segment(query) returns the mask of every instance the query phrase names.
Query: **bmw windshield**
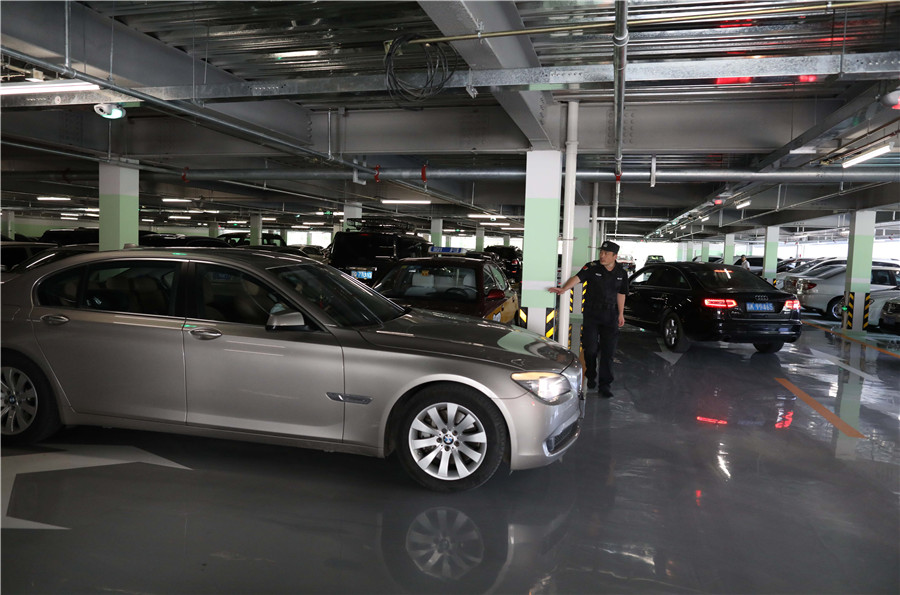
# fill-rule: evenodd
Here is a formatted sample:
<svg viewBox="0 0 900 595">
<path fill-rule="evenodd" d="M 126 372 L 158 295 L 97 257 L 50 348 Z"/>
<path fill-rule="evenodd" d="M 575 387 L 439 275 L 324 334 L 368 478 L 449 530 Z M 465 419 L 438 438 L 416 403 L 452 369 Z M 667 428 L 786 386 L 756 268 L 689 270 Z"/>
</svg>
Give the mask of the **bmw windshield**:
<svg viewBox="0 0 900 595">
<path fill-rule="evenodd" d="M 306 301 L 321 309 L 340 326 L 353 328 L 377 325 L 404 315 L 405 309 L 364 285 L 330 267 L 306 265 L 275 267 L 269 271 L 286 284 L 294 288 L 294 291 Z"/>
</svg>

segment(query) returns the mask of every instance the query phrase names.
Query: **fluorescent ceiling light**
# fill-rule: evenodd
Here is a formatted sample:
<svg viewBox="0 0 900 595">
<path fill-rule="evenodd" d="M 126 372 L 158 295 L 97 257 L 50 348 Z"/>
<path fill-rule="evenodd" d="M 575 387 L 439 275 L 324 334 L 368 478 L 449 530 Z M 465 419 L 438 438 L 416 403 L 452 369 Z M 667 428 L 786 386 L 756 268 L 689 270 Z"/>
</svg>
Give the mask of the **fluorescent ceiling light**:
<svg viewBox="0 0 900 595">
<path fill-rule="evenodd" d="M 53 201 L 60 202 L 69 201 L 72 199 L 65 197 L 56 197 L 44 196 L 40 196 L 36 198 L 39 201 Z"/>
<path fill-rule="evenodd" d="M 164 198 L 163 197 L 162 202 L 177 203 L 181 203 L 192 202 L 191 199 L 183 198 Z"/>
<path fill-rule="evenodd" d="M 469 218 L 488 219 L 504 219 L 507 217 L 502 215 L 482 214 L 469 214 L 467 215 Z"/>
<path fill-rule="evenodd" d="M 501 227 L 511 225 L 507 222 L 479 222 L 479 225 L 486 226 L 501 226 Z"/>
<path fill-rule="evenodd" d="M 305 57 L 314 57 L 320 54 L 320 50 L 296 50 L 298 51 L 278 52 L 274 53 L 274 56 L 279 60 L 286 58 Z"/>
<path fill-rule="evenodd" d="M 735 208 L 738 209 L 742 209 L 750 205 L 752 201 L 748 200 L 743 202 L 735 204 Z"/>
<path fill-rule="evenodd" d="M 262 216 L 261 221 L 277 221 L 277 217 L 263 217 Z"/>
<path fill-rule="evenodd" d="M 666 222 L 670 220 L 663 217 L 626 217 L 604 216 L 599 216 L 594 220 L 599 221 L 612 221 L 635 222 Z"/>
<path fill-rule="evenodd" d="M 154 219 L 141 219 L 142 222 L 149 222 L 151 223 L 155 221 Z"/>
<path fill-rule="evenodd" d="M 44 82 L 12 83 L 0 84 L 0 95 L 15 95 L 48 93 L 68 92 L 98 90 L 101 88 L 98 85 L 75 80 L 54 80 L 56 81 Z"/>
<path fill-rule="evenodd" d="M 335 211 L 330 213 L 335 216 L 340 216 L 344 215 L 344 211 Z M 315 215 L 319 216 L 323 216 L 326 215 L 325 211 L 317 211 L 316 213 L 315 211 Z"/>
<path fill-rule="evenodd" d="M 245 220 L 230 220 L 226 222 L 229 224 L 247 224 L 247 221 Z"/>
<path fill-rule="evenodd" d="M 191 219 L 191 217 L 186 215 L 172 215 L 168 216 L 168 219 L 182 219 L 187 220 Z"/>
<path fill-rule="evenodd" d="M 60 220 L 72 221 L 76 221 L 78 220 L 77 217 L 60 217 Z"/>
<path fill-rule="evenodd" d="M 526 229 L 523 227 L 509 227 L 505 228 L 505 231 L 523 231 Z"/>
<path fill-rule="evenodd" d="M 700 221 L 703 222 L 707 221 L 709 218 L 709 216 L 706 216 L 702 218 L 701 217 Z"/>
<path fill-rule="evenodd" d="M 409 200 L 401 199 L 382 199 L 381 202 L 383 204 L 431 204 L 431 200 L 425 199 L 407 199 Z"/>
<path fill-rule="evenodd" d="M 892 149 L 892 143 L 886 144 L 862 153 L 842 163 L 842 168 L 847 168 L 868 160 L 888 152 Z"/>
<path fill-rule="evenodd" d="M 309 226 L 305 225 L 292 225 L 291 228 L 296 229 L 309 229 Z"/>
</svg>

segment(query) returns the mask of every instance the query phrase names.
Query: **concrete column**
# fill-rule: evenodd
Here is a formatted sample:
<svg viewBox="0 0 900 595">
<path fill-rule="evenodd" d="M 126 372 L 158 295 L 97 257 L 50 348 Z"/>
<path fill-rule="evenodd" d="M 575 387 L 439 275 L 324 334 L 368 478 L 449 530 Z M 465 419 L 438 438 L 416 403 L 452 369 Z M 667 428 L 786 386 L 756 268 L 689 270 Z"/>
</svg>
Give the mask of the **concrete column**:
<svg viewBox="0 0 900 595">
<path fill-rule="evenodd" d="M 15 239 L 15 211 L 4 210 L 0 216 L 0 232 L 11 239 Z"/>
<path fill-rule="evenodd" d="M 262 245 L 262 217 L 258 214 L 250 215 L 250 245 Z"/>
<path fill-rule="evenodd" d="M 527 314 L 527 328 L 546 337 L 548 325 L 547 318 L 555 312 L 557 296 L 546 290 L 566 280 L 557 280 L 557 261 L 559 230 L 562 176 L 562 154 L 557 150 L 529 151 L 526 156 L 525 219 L 525 229 L 523 245 L 523 280 L 521 294 L 521 303 Z M 568 299 L 565 295 L 560 298 Z"/>
<path fill-rule="evenodd" d="M 856 211 L 851 214 L 850 233 L 848 243 L 848 261 L 845 286 L 844 302 L 848 308 L 844 313 L 842 319 L 842 327 L 851 334 L 864 333 L 865 309 L 866 298 L 871 289 L 871 275 L 874 244 L 875 223 L 876 211 Z M 853 307 L 852 320 L 850 320 L 850 293 L 853 294 Z"/>
<path fill-rule="evenodd" d="M 443 218 L 435 218 L 431 220 L 431 242 L 434 247 L 442 247 L 443 237 Z"/>
<path fill-rule="evenodd" d="M 736 234 L 732 233 L 728 234 L 725 234 L 725 238 L 723 250 L 723 264 L 733 264 L 735 260 L 735 250 Z"/>
<path fill-rule="evenodd" d="M 590 243 L 591 211 L 591 206 L 574 206 L 574 235 L 572 259 L 572 270 L 568 276 L 563 275 L 566 279 L 581 269 L 584 265 L 592 260 Z M 579 318 L 583 317 L 582 302 L 582 286 L 576 285 L 572 293 L 572 318 Z"/>
<path fill-rule="evenodd" d="M 343 230 L 342 224 L 341 223 L 337 223 L 333 225 L 332 230 L 332 242 L 337 232 L 339 232 Z"/>
<path fill-rule="evenodd" d="M 218 237 L 220 234 L 220 227 L 218 222 L 211 222 L 208 226 L 208 233 L 209 237 L 214 238 Z"/>
<path fill-rule="evenodd" d="M 476 241 L 475 250 L 478 251 L 482 251 L 484 247 L 484 240 L 485 228 L 480 225 L 476 225 L 476 233 L 475 237 Z"/>
<path fill-rule="evenodd" d="M 710 242 L 701 242 L 701 250 L 700 254 L 702 262 L 708 262 L 710 254 Z"/>
<path fill-rule="evenodd" d="M 343 231 L 349 228 L 349 219 L 357 219 L 362 217 L 362 208 L 361 203 L 351 202 L 347 202 L 344 206 L 344 221 L 342 227 Z"/>
<path fill-rule="evenodd" d="M 766 228 L 765 235 L 765 242 L 762 277 L 770 282 L 774 285 L 776 280 L 777 268 L 778 263 L 777 259 L 779 243 L 780 227 L 776 226 L 771 226 Z"/>
<path fill-rule="evenodd" d="M 506 246 L 510 246 L 511 239 L 509 234 L 503 236 L 503 245 Z"/>
<path fill-rule="evenodd" d="M 99 167 L 99 203 L 100 211 L 99 228 L 99 250 L 114 250 L 123 248 L 127 244 L 138 244 L 139 214 L 139 170 L 101 163 Z"/>
</svg>

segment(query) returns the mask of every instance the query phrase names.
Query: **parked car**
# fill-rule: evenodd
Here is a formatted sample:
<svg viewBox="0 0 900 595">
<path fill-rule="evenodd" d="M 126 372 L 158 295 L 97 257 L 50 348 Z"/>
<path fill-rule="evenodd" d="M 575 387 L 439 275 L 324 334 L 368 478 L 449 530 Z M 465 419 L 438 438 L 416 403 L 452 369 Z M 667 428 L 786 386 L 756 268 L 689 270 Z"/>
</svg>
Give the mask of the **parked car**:
<svg viewBox="0 0 900 595">
<path fill-rule="evenodd" d="M 99 244 L 92 244 L 72 245 L 58 246 L 54 245 L 17 264 L 6 271 L 0 272 L 0 283 L 4 283 L 9 280 L 19 275 L 36 267 L 51 263 L 71 256 L 88 252 L 95 252 L 99 250 Z"/>
<path fill-rule="evenodd" d="M 139 238 L 139 245 L 147 247 L 223 247 L 227 248 L 233 246 L 228 242 L 218 238 L 214 238 L 207 236 L 189 236 L 182 234 L 158 233 L 144 235 Z"/>
<path fill-rule="evenodd" d="M 324 248 L 318 245 L 296 244 L 292 244 L 287 247 L 298 249 L 306 256 L 315 260 L 322 262 L 326 261 L 326 256 Z"/>
<path fill-rule="evenodd" d="M 870 299 L 868 311 L 868 327 L 884 327 L 881 321 L 884 308 L 891 299 L 900 298 L 900 287 L 893 287 L 893 288 L 878 290 L 870 292 Z M 842 311 L 846 304 L 843 295 L 840 304 Z"/>
<path fill-rule="evenodd" d="M 631 277 L 625 304 L 625 318 L 627 322 L 645 328 L 659 331 L 667 348 L 677 352 L 687 351 L 692 341 L 706 340 L 753 344 L 762 353 L 776 352 L 782 348 L 784 343 L 797 341 L 801 333 L 800 306 L 794 296 L 778 290 L 756 275 L 739 267 L 720 264 L 679 262 L 654 264 L 644 267 Z"/>
<path fill-rule="evenodd" d="M 648 255 L 646 259 L 644 264 L 645 266 L 654 263 L 665 262 L 665 258 L 661 255 Z"/>
<path fill-rule="evenodd" d="M 794 294 L 797 289 L 797 282 L 804 277 L 815 277 L 820 276 L 826 271 L 826 267 L 834 267 L 847 264 L 846 258 L 821 258 L 801 266 L 784 276 L 781 288 Z M 873 266 L 900 267 L 900 261 L 889 259 L 879 259 L 872 262 Z M 776 279 L 781 275 L 779 274 Z"/>
<path fill-rule="evenodd" d="M 796 286 L 796 294 L 803 308 L 823 314 L 827 319 L 838 320 L 842 318 L 842 302 L 846 286 L 846 265 L 835 265 L 830 267 L 822 268 L 813 276 L 805 276 L 798 279 Z M 870 284 L 871 290 L 888 289 L 900 284 L 900 265 L 886 267 L 874 265 L 871 270 Z"/>
<path fill-rule="evenodd" d="M 519 306 L 519 298 L 503 271 L 497 264 L 482 259 L 451 255 L 436 255 L 428 257 L 405 259 L 397 263 L 373 289 L 405 306 L 469 315 L 508 324 L 515 321 Z"/>
<path fill-rule="evenodd" d="M 879 327 L 884 330 L 891 330 L 900 333 L 900 298 L 892 298 L 884 304 L 879 321 Z"/>
<path fill-rule="evenodd" d="M 787 291 L 793 291 L 796 283 L 796 279 L 821 262 L 830 259 L 824 258 L 816 258 L 803 263 L 793 268 L 777 272 L 775 278 L 775 286 L 780 289 L 784 289 Z M 794 279 L 788 281 L 788 277 L 794 277 Z M 845 260 L 841 265 L 846 263 Z"/>
<path fill-rule="evenodd" d="M 636 270 L 636 264 L 634 259 L 632 255 L 626 254 L 618 254 L 616 258 L 617 263 L 621 264 L 626 271 L 630 274 Z"/>
<path fill-rule="evenodd" d="M 7 271 L 17 264 L 46 249 L 56 247 L 54 243 L 26 241 L 0 241 L 0 271 Z"/>
<path fill-rule="evenodd" d="M 412 227 L 393 220 L 372 217 L 370 218 L 353 220 L 359 228 L 357 231 L 343 231 L 335 233 L 329 256 L 329 264 L 369 285 L 378 282 L 396 262 L 404 258 L 426 256 L 430 245 L 425 239 L 412 234 Z"/>
<path fill-rule="evenodd" d="M 523 254 L 521 249 L 514 246 L 495 245 L 484 248 L 484 251 L 496 254 L 500 259 L 507 277 L 512 283 L 521 283 L 522 279 Z"/>
<path fill-rule="evenodd" d="M 311 258 L 319 262 L 323 262 L 324 257 L 323 255 L 311 256 L 311 253 L 302 246 L 293 245 L 289 246 L 261 245 L 252 246 L 250 245 L 239 245 L 238 248 L 254 250 L 262 250 L 281 253 L 290 254 L 307 258 Z"/>
<path fill-rule="evenodd" d="M 251 232 L 227 232 L 217 236 L 217 238 L 225 241 L 234 246 L 245 246 L 251 244 Z M 286 246 L 287 242 L 282 236 L 277 234 L 263 232 L 261 236 L 262 245 Z"/>
<path fill-rule="evenodd" d="M 749 271 L 758 275 L 763 275 L 764 256 L 747 256 L 746 258 L 749 263 Z M 740 257 L 734 261 L 734 266 L 742 266 Z M 778 258 L 776 263 L 780 264 L 783 259 Z M 722 262 L 721 258 L 718 262 Z"/>
<path fill-rule="evenodd" d="M 187 248 L 176 251 L 139 249 L 83 254 L 32 269 L 6 283 L 0 296 L 3 397 L 0 425 L 4 444 L 29 443 L 48 437 L 62 425 L 96 425 L 265 442 L 382 457 L 395 453 L 403 468 L 419 484 L 438 491 L 469 490 L 487 481 L 505 460 L 511 471 L 539 467 L 559 459 L 577 439 L 583 414 L 582 371 L 576 354 L 525 329 L 450 314 L 406 309 L 326 265 L 303 258 L 261 251 Z"/>
</svg>

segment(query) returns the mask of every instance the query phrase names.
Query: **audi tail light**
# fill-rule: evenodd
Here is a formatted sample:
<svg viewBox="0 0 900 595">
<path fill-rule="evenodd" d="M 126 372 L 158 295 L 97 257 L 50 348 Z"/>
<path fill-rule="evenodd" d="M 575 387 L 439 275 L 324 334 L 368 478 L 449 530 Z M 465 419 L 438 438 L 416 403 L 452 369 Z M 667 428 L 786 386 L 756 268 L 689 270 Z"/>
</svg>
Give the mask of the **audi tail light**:
<svg viewBox="0 0 900 595">
<path fill-rule="evenodd" d="M 737 301 L 733 299 L 705 298 L 703 301 L 703 305 L 706 307 L 720 309 L 729 309 L 737 307 Z"/>
<path fill-rule="evenodd" d="M 796 310 L 800 311 L 801 307 L 800 301 L 796 299 L 789 299 L 791 300 L 786 300 L 783 307 L 783 311 Z"/>
</svg>

